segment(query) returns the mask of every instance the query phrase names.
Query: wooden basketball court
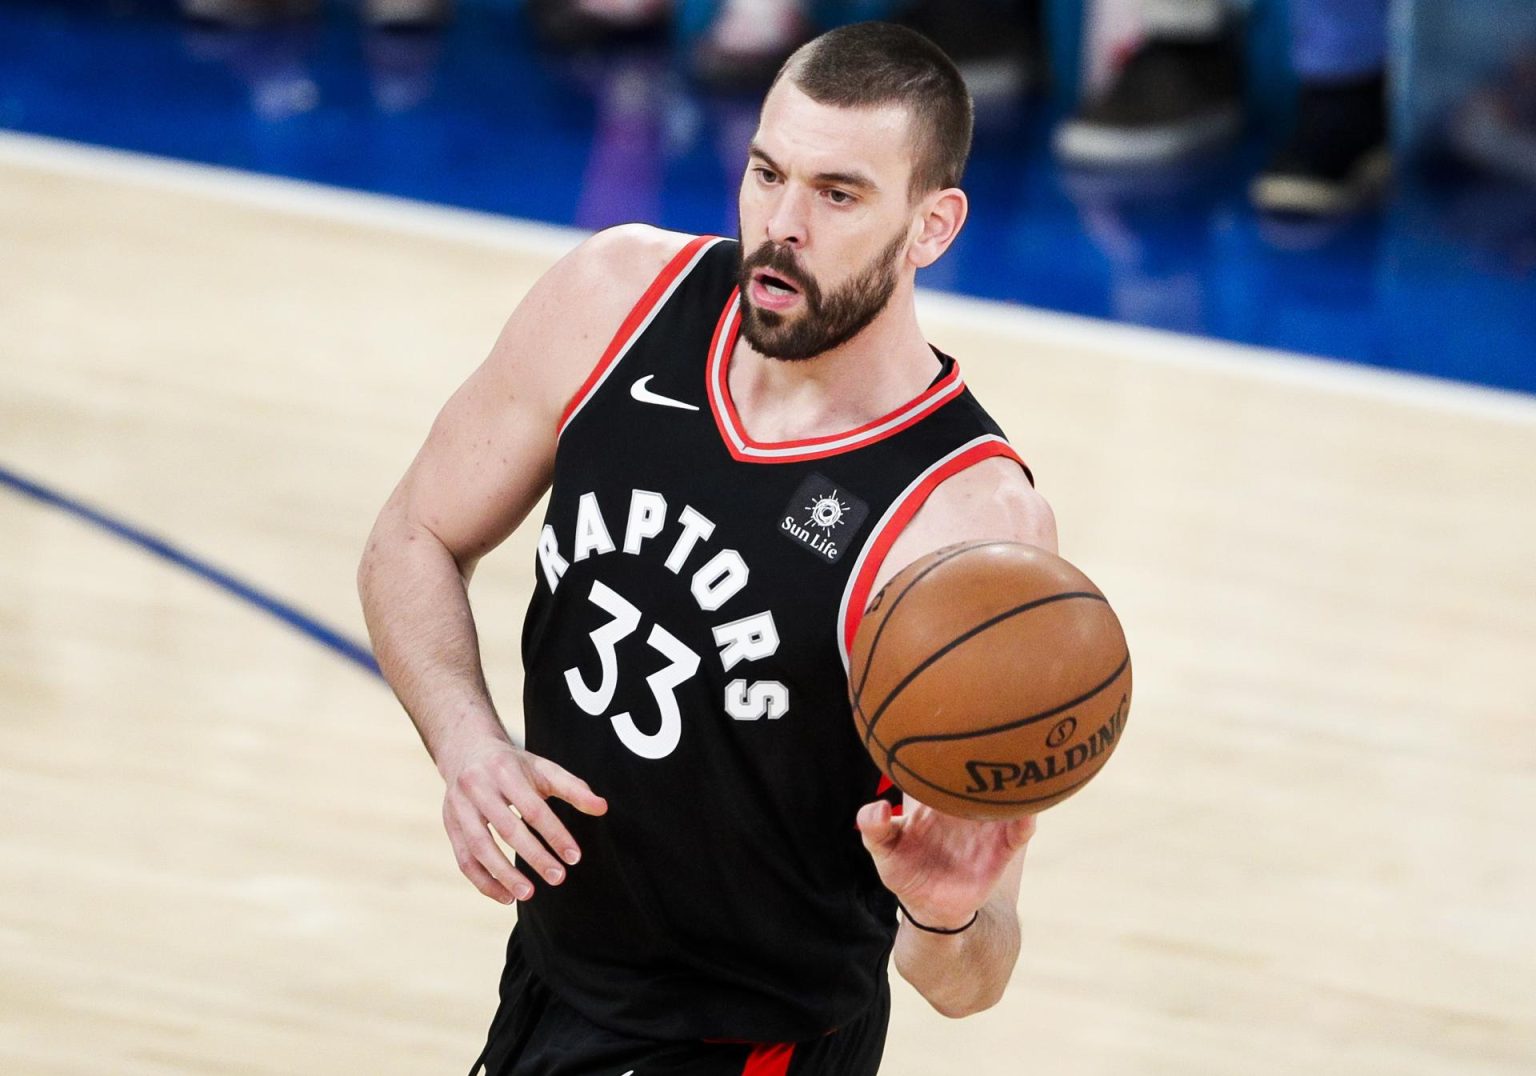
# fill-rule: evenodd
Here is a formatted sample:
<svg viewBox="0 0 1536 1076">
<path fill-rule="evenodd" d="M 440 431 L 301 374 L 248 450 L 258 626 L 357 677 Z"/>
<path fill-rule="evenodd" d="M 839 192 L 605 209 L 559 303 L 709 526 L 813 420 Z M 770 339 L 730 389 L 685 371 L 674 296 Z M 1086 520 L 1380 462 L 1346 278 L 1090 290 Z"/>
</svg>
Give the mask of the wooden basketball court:
<svg viewBox="0 0 1536 1076">
<path fill-rule="evenodd" d="M 987 1015 L 949 1023 L 901 986 L 884 1072 L 894 1076 L 1011 1071 L 1048 1076 L 1532 1073 L 1536 1055 L 1536 402 L 981 303 L 931 297 L 925 322 L 1021 448 L 1059 515 L 1063 553 L 1091 573 L 1118 606 L 1136 659 L 1137 699 L 1123 746 L 1093 787 L 1043 816 L 1021 898 L 1026 949 L 1006 1000 Z M 463 1073 L 484 1035 L 511 912 L 481 897 L 458 875 L 438 821 L 439 781 L 383 682 L 268 613 L 11 484 L 0 499 L 0 1072 L 35 1074 Z M 573 236 L 502 221 L 5 136 L 0 159 L 0 468 L 138 527 L 361 639 L 352 575 L 365 532 L 441 402 L 483 355 L 518 296 Z M 521 534 L 483 566 L 474 589 L 494 691 L 516 714 L 519 622 L 532 574 L 532 544 Z"/>
</svg>

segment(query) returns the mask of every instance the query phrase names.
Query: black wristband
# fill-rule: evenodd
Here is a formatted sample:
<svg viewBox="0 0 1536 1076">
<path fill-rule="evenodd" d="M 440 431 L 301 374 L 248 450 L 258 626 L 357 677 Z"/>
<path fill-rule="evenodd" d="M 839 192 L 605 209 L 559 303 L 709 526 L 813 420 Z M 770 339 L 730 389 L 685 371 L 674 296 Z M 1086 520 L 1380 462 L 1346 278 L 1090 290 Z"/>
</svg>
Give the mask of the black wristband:
<svg viewBox="0 0 1536 1076">
<path fill-rule="evenodd" d="M 961 933 L 967 930 L 978 921 L 980 908 L 974 912 L 971 918 L 962 926 L 955 928 L 943 928 L 927 926 L 916 920 L 898 898 L 897 903 L 907 922 L 915 928 L 925 932 L 942 935 L 953 935 Z"/>
</svg>

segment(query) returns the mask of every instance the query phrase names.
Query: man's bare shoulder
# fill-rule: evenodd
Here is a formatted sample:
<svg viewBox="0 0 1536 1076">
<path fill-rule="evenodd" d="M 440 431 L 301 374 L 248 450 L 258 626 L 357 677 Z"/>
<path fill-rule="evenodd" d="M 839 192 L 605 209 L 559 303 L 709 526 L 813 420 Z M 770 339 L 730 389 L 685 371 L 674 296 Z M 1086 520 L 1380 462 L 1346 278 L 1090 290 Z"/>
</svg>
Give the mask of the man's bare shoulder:
<svg viewBox="0 0 1536 1076">
<path fill-rule="evenodd" d="M 562 298 L 579 300 L 583 305 L 621 307 L 627 312 L 668 264 L 694 237 L 638 223 L 631 223 L 608 228 L 589 237 L 558 262 L 544 278 L 560 286 Z"/>
<path fill-rule="evenodd" d="M 1005 457 L 993 457 L 961 471 L 937 487 L 915 519 L 916 524 L 925 513 L 931 517 L 924 524 L 949 536 L 942 544 L 1000 537 L 1056 549 L 1056 531 L 1054 514 L 1045 498 L 1038 492 L 1018 463 Z"/>
<path fill-rule="evenodd" d="M 595 234 L 570 252 L 536 282 L 513 311 L 487 358 L 444 406 L 406 480 L 402 502 L 412 518 L 430 529 L 462 565 L 470 564 L 502 541 L 544 491 L 551 475 L 561 416 L 631 309 L 672 258 L 687 246 L 692 237 L 639 225 L 628 225 Z"/>
<path fill-rule="evenodd" d="M 594 234 L 560 259 L 532 287 L 509 318 L 482 372 L 491 392 L 500 393 L 516 385 L 523 393 L 533 395 L 545 410 L 556 414 L 587 376 L 636 303 L 659 274 L 693 237 L 640 224 L 625 224 Z"/>
<path fill-rule="evenodd" d="M 937 487 L 898 536 L 877 574 L 870 594 L 877 594 L 887 581 L 907 565 L 929 553 L 959 542 L 994 539 L 1023 542 L 1057 552 L 1056 518 L 1045 498 L 1036 490 L 1018 463 L 1003 456 L 982 461 L 952 476 Z"/>
</svg>

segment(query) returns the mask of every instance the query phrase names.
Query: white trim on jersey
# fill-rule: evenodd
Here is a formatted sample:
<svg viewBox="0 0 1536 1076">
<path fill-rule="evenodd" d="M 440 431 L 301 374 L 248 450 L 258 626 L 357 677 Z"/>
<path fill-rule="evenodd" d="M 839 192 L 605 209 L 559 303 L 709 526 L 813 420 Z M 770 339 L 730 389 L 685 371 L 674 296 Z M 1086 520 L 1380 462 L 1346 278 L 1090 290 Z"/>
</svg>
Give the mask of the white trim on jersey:
<svg viewBox="0 0 1536 1076">
<path fill-rule="evenodd" d="M 751 440 L 739 424 L 727 385 L 729 354 L 737 338 L 741 315 L 741 299 L 737 293 L 727 307 L 710 356 L 708 389 L 719 426 L 738 460 L 781 461 L 813 458 L 843 451 L 876 441 L 934 411 L 965 391 L 965 385 L 956 368 L 941 384 L 938 391 L 927 390 L 902 408 L 875 424 L 832 436 L 771 444 L 760 444 Z"/>
</svg>

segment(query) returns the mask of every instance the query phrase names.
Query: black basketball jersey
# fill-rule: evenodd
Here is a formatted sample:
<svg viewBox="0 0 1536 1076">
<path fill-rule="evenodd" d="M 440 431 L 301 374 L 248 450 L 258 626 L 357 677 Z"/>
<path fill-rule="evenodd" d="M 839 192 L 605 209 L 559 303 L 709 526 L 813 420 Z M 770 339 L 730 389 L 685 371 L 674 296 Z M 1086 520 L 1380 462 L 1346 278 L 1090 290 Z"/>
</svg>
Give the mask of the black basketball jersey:
<svg viewBox="0 0 1536 1076">
<path fill-rule="evenodd" d="M 889 789 L 855 732 L 847 696 L 847 652 L 877 569 L 901 527 L 942 480 L 991 455 L 1018 459 L 965 387 L 952 359 L 930 388 L 894 413 L 840 435 L 769 445 L 750 439 L 731 401 L 726 375 L 739 324 L 738 244 L 705 236 L 688 243 L 642 297 L 563 416 L 523 643 L 527 747 L 585 779 L 610 804 L 607 815 L 592 819 L 552 800 L 584 852 L 561 886 L 543 886 L 520 910 L 520 930 L 533 971 L 593 1022 L 630 1034 L 671 1039 L 805 1040 L 853 1019 L 878 996 L 896 927 L 894 900 L 882 886 L 855 826 L 857 808 Z"/>
</svg>

